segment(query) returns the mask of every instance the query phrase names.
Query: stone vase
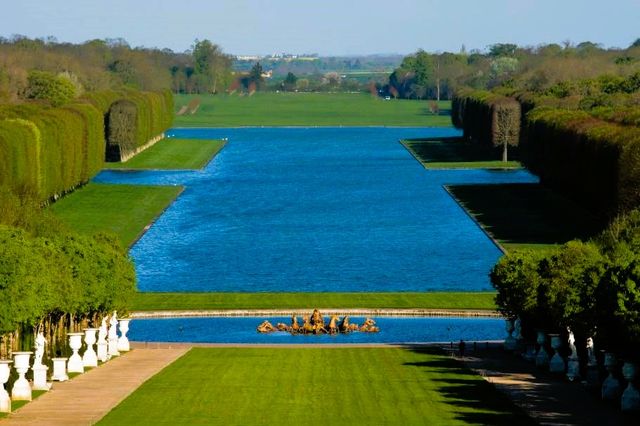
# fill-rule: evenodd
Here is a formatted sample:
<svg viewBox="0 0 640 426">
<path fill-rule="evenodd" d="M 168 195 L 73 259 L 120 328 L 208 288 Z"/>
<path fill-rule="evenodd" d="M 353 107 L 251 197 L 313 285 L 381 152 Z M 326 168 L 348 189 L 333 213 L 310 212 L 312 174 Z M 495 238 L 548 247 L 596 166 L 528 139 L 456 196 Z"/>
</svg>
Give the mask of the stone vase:
<svg viewBox="0 0 640 426">
<path fill-rule="evenodd" d="M 640 393 L 634 384 L 634 382 L 637 376 L 638 370 L 637 364 L 630 362 L 625 362 L 622 369 L 622 374 L 629 384 L 622 395 L 621 404 L 621 410 L 627 412 L 640 410 Z"/>
<path fill-rule="evenodd" d="M 114 313 L 114 318 L 110 322 L 110 326 L 108 332 L 108 358 L 109 358 L 121 355 L 118 350 L 118 344 L 117 325 L 118 321 L 114 319 L 116 318 Z"/>
<path fill-rule="evenodd" d="M 86 349 L 82 357 L 82 362 L 84 367 L 98 367 L 98 358 L 96 353 L 94 349 L 94 345 L 97 339 L 96 334 L 99 329 L 93 328 L 84 329 L 84 340 L 86 344 Z"/>
<path fill-rule="evenodd" d="M 106 319 L 102 319 L 102 324 L 98 331 L 97 350 L 97 357 L 100 362 L 105 362 L 109 359 L 108 352 L 107 332 Z"/>
<path fill-rule="evenodd" d="M 546 338 L 546 334 L 542 331 L 537 331 L 537 342 L 539 346 L 539 349 L 537 353 L 535 358 L 535 362 L 537 367 L 547 367 L 549 364 L 549 356 L 545 348 Z"/>
<path fill-rule="evenodd" d="M 67 366 L 68 372 L 73 373 L 84 373 L 84 368 L 82 358 L 79 354 L 79 350 L 81 349 L 82 345 L 82 338 L 84 335 L 84 333 L 68 333 L 67 335 L 69 338 L 69 345 L 73 352 L 73 354 L 69 357 Z"/>
<path fill-rule="evenodd" d="M 47 391 L 51 388 L 49 383 L 47 383 L 47 372 L 49 368 L 44 365 L 36 365 L 34 364 L 32 368 L 33 375 L 33 379 L 32 390 L 40 390 Z"/>
<path fill-rule="evenodd" d="M 17 401 L 32 401 L 32 390 L 30 385 L 25 376 L 30 367 L 30 357 L 33 352 L 13 352 L 14 360 L 14 366 L 19 376 L 13 386 L 11 394 L 12 400 Z"/>
<path fill-rule="evenodd" d="M 52 358 L 53 365 L 53 369 L 52 380 L 57 381 L 65 381 L 69 380 L 67 373 L 67 362 L 68 358 Z"/>
<path fill-rule="evenodd" d="M 8 380 L 10 376 L 10 364 L 14 361 L 8 360 L 0 360 L 0 413 L 7 413 L 11 412 L 11 399 L 8 393 L 4 387 Z"/>
<path fill-rule="evenodd" d="M 617 360 L 614 354 L 610 353 L 605 353 L 604 361 L 604 365 L 609 374 L 602 384 L 602 390 L 601 394 L 603 400 L 616 400 L 620 397 L 621 391 L 621 383 L 614 375 L 615 370 L 617 365 Z"/>
<path fill-rule="evenodd" d="M 516 344 L 517 344 L 516 340 L 513 336 L 514 326 L 514 321 L 510 319 L 505 319 L 505 329 L 507 333 L 504 343 L 504 349 L 508 351 L 514 351 L 516 348 Z"/>
<path fill-rule="evenodd" d="M 565 362 L 563 358 L 559 355 L 559 350 L 562 344 L 559 334 L 550 334 L 551 340 L 551 345 L 554 350 L 554 354 L 551 359 L 549 363 L 549 371 L 552 373 L 565 373 Z"/>
<path fill-rule="evenodd" d="M 121 334 L 118 339 L 118 343 L 117 348 L 119 352 L 126 352 L 130 351 L 130 344 L 127 335 L 129 328 L 130 319 L 119 319 L 119 325 Z"/>
</svg>

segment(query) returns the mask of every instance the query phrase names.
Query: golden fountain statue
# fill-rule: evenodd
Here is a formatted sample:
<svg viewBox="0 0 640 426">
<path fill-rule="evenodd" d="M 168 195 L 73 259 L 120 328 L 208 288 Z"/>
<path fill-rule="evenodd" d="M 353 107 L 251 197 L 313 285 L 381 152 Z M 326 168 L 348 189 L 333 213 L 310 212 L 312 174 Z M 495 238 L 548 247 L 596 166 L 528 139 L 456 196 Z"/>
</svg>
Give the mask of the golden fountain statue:
<svg viewBox="0 0 640 426">
<path fill-rule="evenodd" d="M 294 314 L 291 318 L 291 325 L 281 323 L 277 323 L 275 327 L 267 320 L 263 321 L 257 328 L 258 333 L 269 333 L 277 331 L 284 331 L 293 334 L 329 334 L 334 335 L 340 333 L 346 334 L 352 332 L 366 332 L 368 333 L 379 332 L 379 328 L 373 319 L 367 317 L 361 326 L 350 322 L 348 316 L 344 316 L 342 320 L 335 314 L 331 316 L 327 327 L 325 327 L 325 321 L 319 310 L 315 308 L 311 316 L 306 314 L 302 315 L 302 326 L 299 325 L 297 316 Z"/>
</svg>

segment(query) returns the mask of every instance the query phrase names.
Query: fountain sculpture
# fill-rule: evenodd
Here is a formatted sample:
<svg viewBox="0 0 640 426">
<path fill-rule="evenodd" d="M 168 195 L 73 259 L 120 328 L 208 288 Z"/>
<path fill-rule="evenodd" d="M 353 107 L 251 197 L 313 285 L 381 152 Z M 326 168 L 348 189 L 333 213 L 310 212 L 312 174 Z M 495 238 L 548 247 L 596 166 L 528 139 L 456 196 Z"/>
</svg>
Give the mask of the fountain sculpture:
<svg viewBox="0 0 640 426">
<path fill-rule="evenodd" d="M 332 334 L 356 332 L 378 332 L 379 328 L 373 319 L 367 318 L 361 326 L 351 323 L 346 315 L 341 321 L 339 316 L 334 314 L 330 318 L 328 325 L 326 325 L 322 314 L 315 308 L 311 316 L 305 314 L 302 316 L 303 324 L 299 325 L 297 316 L 292 314 L 291 325 L 279 323 L 274 327 L 270 322 L 266 320 L 257 327 L 257 331 L 261 333 L 270 333 L 276 331 L 284 331 L 293 334 Z"/>
</svg>

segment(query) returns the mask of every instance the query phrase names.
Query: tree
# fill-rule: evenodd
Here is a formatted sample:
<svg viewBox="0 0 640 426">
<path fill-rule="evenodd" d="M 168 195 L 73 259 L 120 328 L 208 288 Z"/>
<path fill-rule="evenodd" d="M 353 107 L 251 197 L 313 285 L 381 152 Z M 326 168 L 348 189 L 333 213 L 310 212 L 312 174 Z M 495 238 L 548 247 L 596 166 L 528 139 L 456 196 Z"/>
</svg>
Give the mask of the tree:
<svg viewBox="0 0 640 426">
<path fill-rule="evenodd" d="M 230 58 L 224 54 L 219 46 L 206 39 L 201 41 L 196 40 L 193 47 L 194 73 L 202 86 L 199 90 L 212 93 L 217 93 L 219 83 L 226 85 L 229 81 L 231 62 Z"/>
<path fill-rule="evenodd" d="M 297 76 L 291 72 L 288 72 L 288 73 L 285 78 L 283 84 L 284 89 L 289 91 L 294 89 L 298 80 Z"/>
<path fill-rule="evenodd" d="M 251 70 L 249 74 L 249 81 L 255 84 L 258 89 L 261 88 L 263 81 L 264 80 L 262 75 L 263 73 L 263 68 L 259 61 L 251 68 Z"/>
<path fill-rule="evenodd" d="M 635 48 L 640 47 L 640 38 L 637 38 L 630 46 L 630 48 Z"/>
<path fill-rule="evenodd" d="M 48 72 L 42 71 L 31 71 L 28 76 L 27 82 L 27 86 L 25 90 L 25 98 L 30 99 L 40 99 L 49 101 L 52 106 L 59 106 L 65 104 L 75 97 L 76 92 L 73 84 L 66 78 L 60 77 Z"/>
<path fill-rule="evenodd" d="M 515 56 L 516 51 L 519 47 L 515 44 L 505 43 L 500 43 L 489 46 L 489 55 L 493 57 L 501 57 L 505 56 L 507 57 L 511 57 Z"/>
</svg>

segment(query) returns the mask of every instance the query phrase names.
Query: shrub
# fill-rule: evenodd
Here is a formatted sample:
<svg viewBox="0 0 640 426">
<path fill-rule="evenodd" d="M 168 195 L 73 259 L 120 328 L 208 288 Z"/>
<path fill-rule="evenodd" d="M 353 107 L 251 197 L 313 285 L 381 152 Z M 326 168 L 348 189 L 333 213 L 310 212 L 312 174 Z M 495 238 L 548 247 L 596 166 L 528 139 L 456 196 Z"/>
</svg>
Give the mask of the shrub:
<svg viewBox="0 0 640 426">
<path fill-rule="evenodd" d="M 27 86 L 25 90 L 24 97 L 28 99 L 32 99 L 45 100 L 51 103 L 52 106 L 60 106 L 67 103 L 75 97 L 76 89 L 73 83 L 68 79 L 61 76 L 57 76 L 51 73 L 43 71 L 32 71 L 28 73 Z"/>
</svg>

